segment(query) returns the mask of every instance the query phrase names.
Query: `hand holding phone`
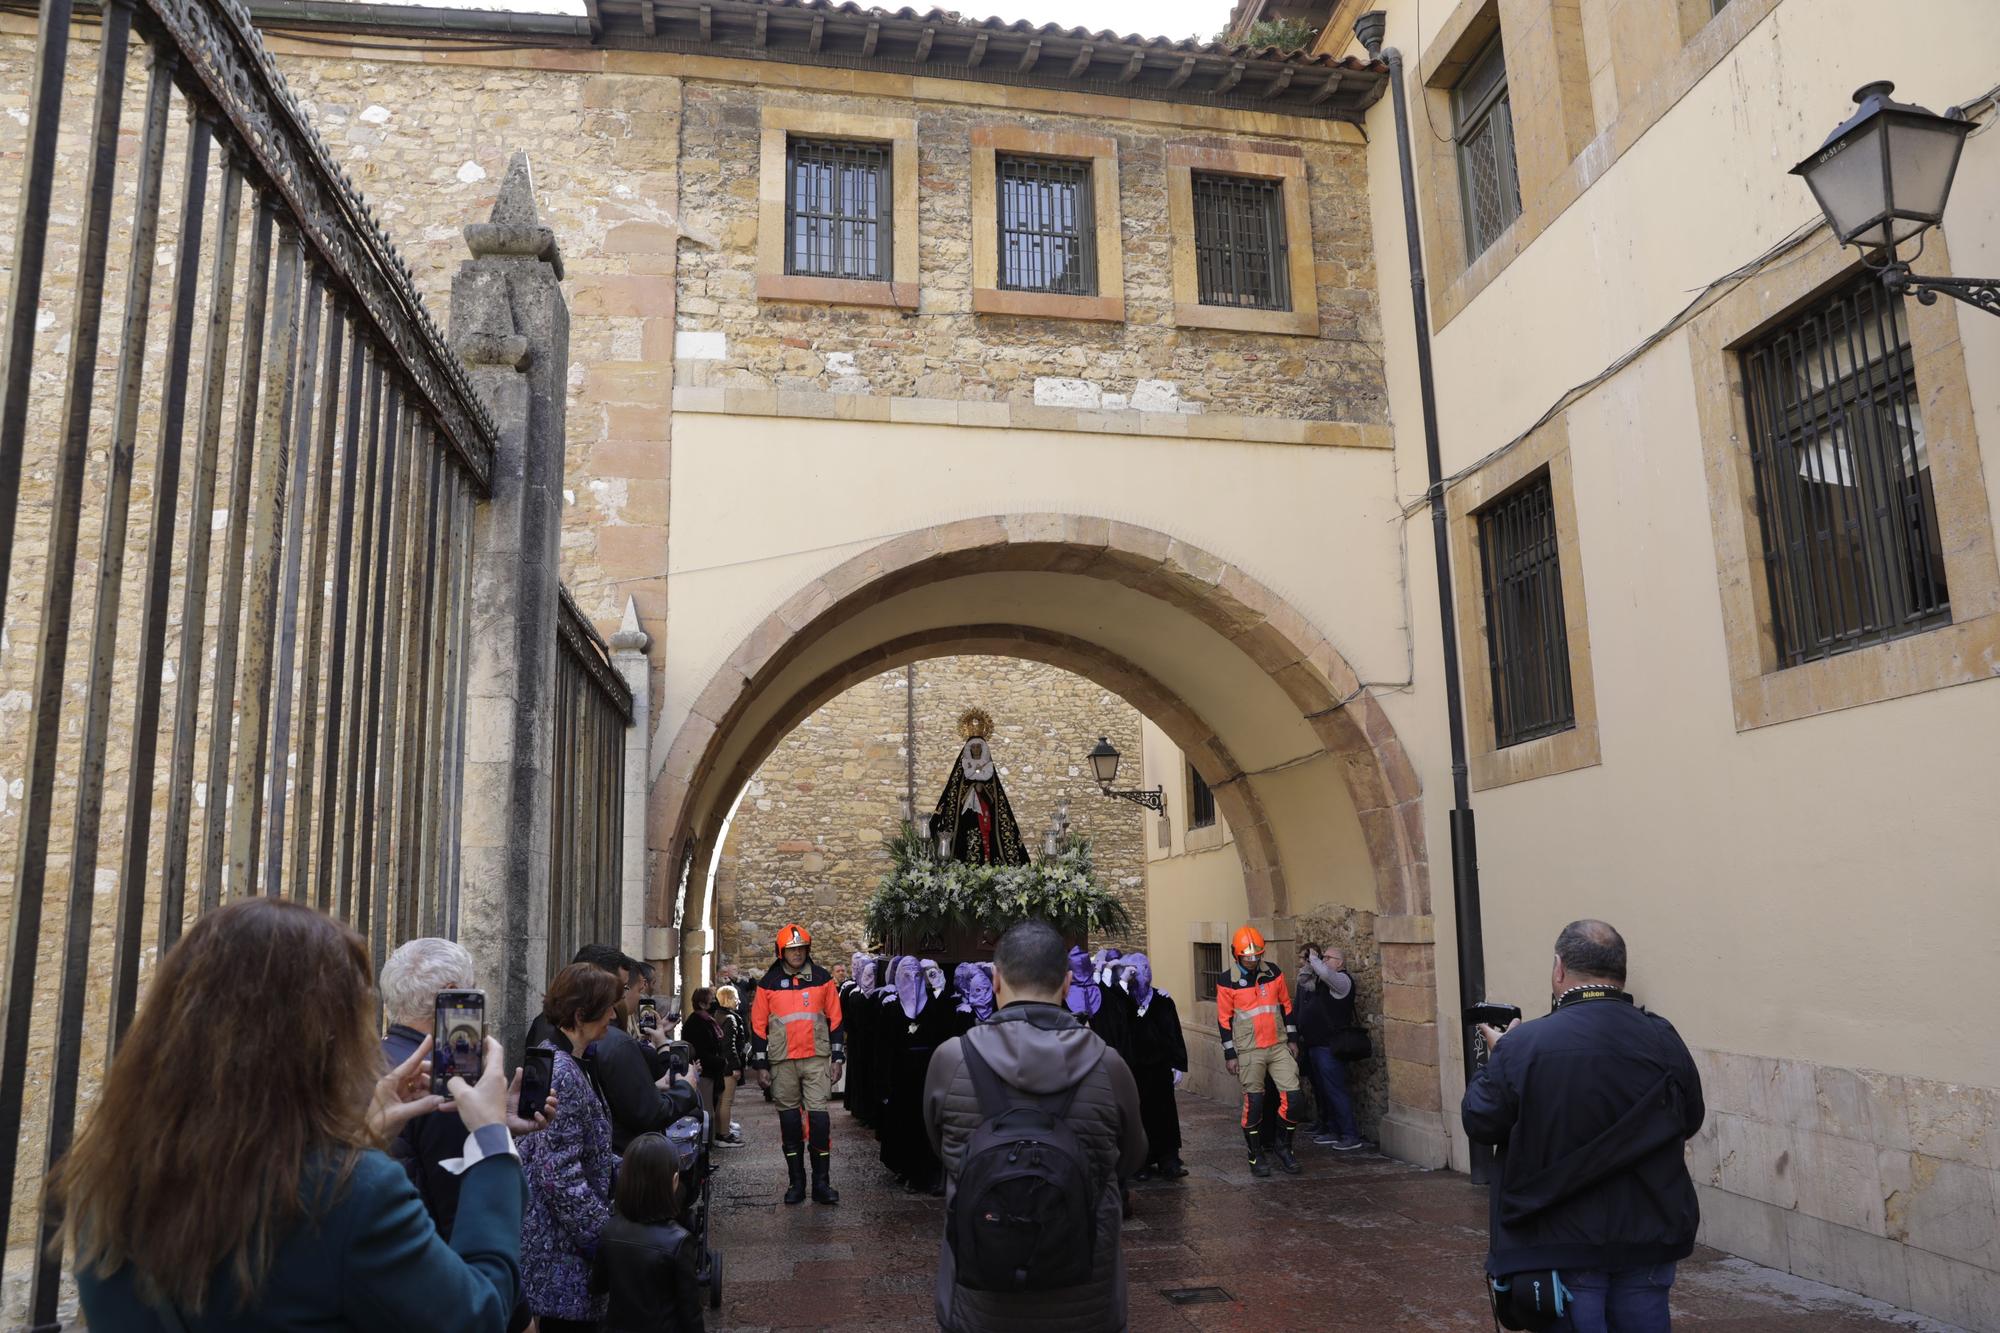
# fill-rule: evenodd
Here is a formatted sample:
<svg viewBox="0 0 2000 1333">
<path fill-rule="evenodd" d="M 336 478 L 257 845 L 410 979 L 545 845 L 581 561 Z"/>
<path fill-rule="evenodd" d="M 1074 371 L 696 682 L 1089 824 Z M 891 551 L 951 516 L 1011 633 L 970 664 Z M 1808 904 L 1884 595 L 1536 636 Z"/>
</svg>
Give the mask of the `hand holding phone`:
<svg viewBox="0 0 2000 1333">
<path fill-rule="evenodd" d="M 528 1133 L 543 1127 L 547 1121 L 536 1122 L 549 1114 L 555 1051 L 537 1046 L 526 1051 L 522 1068 L 517 1071 L 514 1104 L 510 1109 L 509 1127 L 516 1134 Z"/>
<path fill-rule="evenodd" d="M 1482 1001 L 1465 1007 L 1464 1016 L 1466 1023 L 1477 1026 L 1488 1026 L 1504 1031 L 1515 1021 L 1522 1017 L 1522 1011 L 1518 1005 L 1489 1001 Z"/>
<path fill-rule="evenodd" d="M 484 1073 L 486 1033 L 485 1017 L 486 997 L 481 990 L 448 990 L 438 992 L 435 999 L 431 1075 L 431 1091 L 441 1096 L 449 1095 L 449 1080 L 454 1077 L 461 1077 L 469 1084 L 479 1084 Z"/>
</svg>

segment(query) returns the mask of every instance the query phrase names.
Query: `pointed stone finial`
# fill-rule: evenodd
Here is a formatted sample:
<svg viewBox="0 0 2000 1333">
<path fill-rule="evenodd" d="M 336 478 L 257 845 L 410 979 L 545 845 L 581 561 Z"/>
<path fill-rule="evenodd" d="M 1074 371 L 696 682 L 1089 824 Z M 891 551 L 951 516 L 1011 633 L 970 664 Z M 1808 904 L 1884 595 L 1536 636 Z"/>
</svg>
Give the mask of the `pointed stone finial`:
<svg viewBox="0 0 2000 1333">
<path fill-rule="evenodd" d="M 531 166 L 525 151 L 517 150 L 512 155 L 489 219 L 494 225 L 530 227 L 539 225 L 540 221 L 534 197 Z"/>
<path fill-rule="evenodd" d="M 650 637 L 640 627 L 635 598 L 628 597 L 619 628 L 609 638 L 609 646 L 616 652 L 644 652 L 650 643 Z"/>
<path fill-rule="evenodd" d="M 517 150 L 512 156 L 488 221 L 469 224 L 464 230 L 469 249 L 476 258 L 499 257 L 530 258 L 551 264 L 558 279 L 563 278 L 563 265 L 553 231 L 541 224 L 535 201 L 530 163 L 525 152 Z"/>
</svg>

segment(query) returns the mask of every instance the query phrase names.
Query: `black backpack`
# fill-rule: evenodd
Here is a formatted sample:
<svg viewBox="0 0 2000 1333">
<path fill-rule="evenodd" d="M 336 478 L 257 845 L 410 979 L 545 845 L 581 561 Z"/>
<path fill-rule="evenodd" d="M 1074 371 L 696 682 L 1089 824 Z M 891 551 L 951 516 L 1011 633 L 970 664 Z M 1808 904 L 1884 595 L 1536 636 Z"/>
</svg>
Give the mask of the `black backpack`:
<svg viewBox="0 0 2000 1333">
<path fill-rule="evenodd" d="M 969 1035 L 960 1041 L 962 1056 L 979 1102 L 982 1121 L 969 1139 L 946 1227 L 958 1284 L 970 1290 L 990 1292 L 1042 1291 L 1083 1285 L 1093 1274 L 1096 1222 L 1096 1194 L 1086 1150 L 1066 1120 L 1082 1080 L 1051 1107 L 1023 1102 L 982 1058 Z"/>
</svg>

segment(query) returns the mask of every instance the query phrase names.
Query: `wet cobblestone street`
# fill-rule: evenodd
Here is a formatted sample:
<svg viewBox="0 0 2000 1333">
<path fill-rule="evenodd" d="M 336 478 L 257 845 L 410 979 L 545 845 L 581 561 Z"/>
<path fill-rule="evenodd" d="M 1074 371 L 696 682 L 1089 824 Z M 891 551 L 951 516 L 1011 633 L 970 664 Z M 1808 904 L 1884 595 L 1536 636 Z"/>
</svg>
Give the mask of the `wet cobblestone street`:
<svg viewBox="0 0 2000 1333">
<path fill-rule="evenodd" d="M 1485 1192 L 1459 1174 L 1423 1171 L 1383 1157 L 1301 1145 L 1302 1177 L 1251 1180 L 1243 1164 L 1240 1138 L 1225 1107 L 1184 1095 L 1181 1104 L 1189 1178 L 1137 1185 L 1137 1211 L 1124 1230 L 1132 1333 L 1436 1330 L 1440 1333 L 1481 1333 L 1492 1328 L 1479 1277 L 1485 1242 Z M 877 1163 L 875 1141 L 835 1106 L 833 1179 L 843 1198 L 838 1207 L 781 1205 L 784 1178 L 775 1114 L 750 1085 L 735 1105 L 747 1146 L 721 1150 L 714 1238 L 725 1257 L 725 1300 L 709 1327 L 729 1333 L 803 1329 L 879 1330 L 888 1333 L 935 1330 L 931 1292 L 941 1234 L 942 1201 L 904 1193 Z M 1674 1294 L 1675 1327 L 1715 1333 L 1937 1333 L 1950 1327 L 1702 1248 L 1681 1268 Z M 1227 1297 L 1177 1307 L 1163 1292 L 1218 1287 Z"/>
</svg>

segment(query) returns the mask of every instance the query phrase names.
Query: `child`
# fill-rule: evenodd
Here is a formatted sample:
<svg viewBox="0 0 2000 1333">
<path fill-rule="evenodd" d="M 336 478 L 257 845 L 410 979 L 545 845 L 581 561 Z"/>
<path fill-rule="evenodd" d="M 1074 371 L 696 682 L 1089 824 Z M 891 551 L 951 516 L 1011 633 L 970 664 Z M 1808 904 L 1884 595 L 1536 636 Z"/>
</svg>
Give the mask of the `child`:
<svg viewBox="0 0 2000 1333">
<path fill-rule="evenodd" d="M 697 1280 L 698 1244 L 675 1220 L 677 1188 L 673 1146 L 659 1133 L 645 1133 L 629 1142 L 618 1171 L 613 1197 L 614 1215 L 601 1232 L 595 1263 L 594 1285 L 609 1296 L 608 1312 L 602 1326 L 604 1333 L 703 1333 L 701 1289 Z"/>
</svg>

